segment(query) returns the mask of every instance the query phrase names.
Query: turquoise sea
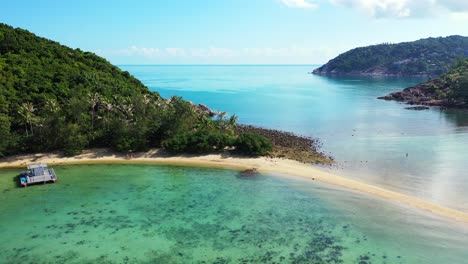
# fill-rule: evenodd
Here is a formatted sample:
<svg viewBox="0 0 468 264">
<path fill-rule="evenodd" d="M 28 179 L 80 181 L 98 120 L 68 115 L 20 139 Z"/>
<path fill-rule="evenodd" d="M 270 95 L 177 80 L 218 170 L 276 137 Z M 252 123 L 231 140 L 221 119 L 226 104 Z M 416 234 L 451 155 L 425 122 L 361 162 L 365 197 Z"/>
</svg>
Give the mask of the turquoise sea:
<svg viewBox="0 0 468 264">
<path fill-rule="evenodd" d="M 359 263 L 468 263 L 468 225 L 445 219 L 417 209 L 350 190 L 338 188 L 309 180 L 281 175 L 262 175 L 246 178 L 234 171 L 217 169 L 143 165 L 90 165 L 56 166 L 59 183 L 16 189 L 13 179 L 20 169 L 0 169 L 0 263 Z M 241 123 L 286 130 L 320 138 L 324 149 L 337 159 L 337 165 L 328 169 L 334 172 L 461 210 L 468 211 L 468 178 L 465 173 L 468 137 L 468 113 L 461 111 L 434 109 L 423 111 L 405 110 L 403 104 L 375 100 L 377 96 L 417 83 L 422 79 L 373 78 L 328 78 L 308 74 L 315 66 L 120 66 L 166 97 L 178 95 L 197 103 L 239 115 Z"/>
<path fill-rule="evenodd" d="M 92 165 L 56 166 L 56 172 L 61 177 L 58 183 L 16 189 L 11 179 L 19 170 L 9 169 L 0 170 L 0 263 L 7 263 L 360 263 L 464 263 L 468 257 L 468 227 L 410 208 L 351 191 L 324 185 L 305 179 L 271 175 L 262 175 L 246 178 L 233 171 L 216 169 L 142 165 Z"/>
<path fill-rule="evenodd" d="M 306 65 L 290 66 L 264 65 L 262 66 L 119 66 L 132 74 L 153 90 L 165 97 L 176 95 L 181 96 L 196 103 L 202 103 L 212 108 L 238 115 L 241 123 L 285 130 L 300 134 L 319 138 L 323 143 L 323 150 L 336 158 L 337 164 L 332 170 L 337 173 L 396 191 L 420 197 L 432 202 L 468 212 L 468 175 L 466 171 L 468 160 L 468 111 L 432 109 L 423 111 L 405 110 L 406 105 L 400 103 L 379 100 L 375 98 L 426 80 L 421 78 L 371 77 L 349 77 L 331 78 L 307 74 L 320 65 Z"/>
</svg>

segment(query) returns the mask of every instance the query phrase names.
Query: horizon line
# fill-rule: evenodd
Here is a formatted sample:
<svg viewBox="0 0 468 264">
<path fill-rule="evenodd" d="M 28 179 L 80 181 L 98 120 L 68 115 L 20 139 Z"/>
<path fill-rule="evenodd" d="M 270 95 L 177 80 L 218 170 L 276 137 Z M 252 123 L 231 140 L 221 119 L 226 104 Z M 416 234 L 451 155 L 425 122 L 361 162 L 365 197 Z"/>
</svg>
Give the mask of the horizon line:
<svg viewBox="0 0 468 264">
<path fill-rule="evenodd" d="M 324 65 L 322 64 L 116 64 L 114 65 L 121 66 L 309 66 Z"/>
</svg>

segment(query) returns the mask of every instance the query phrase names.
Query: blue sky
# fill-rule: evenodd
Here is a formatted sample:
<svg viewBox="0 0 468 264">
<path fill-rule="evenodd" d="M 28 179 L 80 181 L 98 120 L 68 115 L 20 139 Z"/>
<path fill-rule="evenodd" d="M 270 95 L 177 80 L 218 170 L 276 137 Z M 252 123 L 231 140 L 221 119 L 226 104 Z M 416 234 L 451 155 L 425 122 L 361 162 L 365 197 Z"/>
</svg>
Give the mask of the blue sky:
<svg viewBox="0 0 468 264">
<path fill-rule="evenodd" d="M 0 22 L 26 29 L 38 35 L 58 41 L 65 45 L 94 52 L 117 64 L 316 64 L 323 63 L 346 50 L 359 46 L 389 42 L 411 41 L 421 38 L 454 35 L 468 35 L 468 1 L 464 0 L 210 0 L 173 0 L 169 1 L 155 0 L 72 1 L 50 0 L 32 1 L 16 0 L 3 2 L 0 11 Z"/>
</svg>

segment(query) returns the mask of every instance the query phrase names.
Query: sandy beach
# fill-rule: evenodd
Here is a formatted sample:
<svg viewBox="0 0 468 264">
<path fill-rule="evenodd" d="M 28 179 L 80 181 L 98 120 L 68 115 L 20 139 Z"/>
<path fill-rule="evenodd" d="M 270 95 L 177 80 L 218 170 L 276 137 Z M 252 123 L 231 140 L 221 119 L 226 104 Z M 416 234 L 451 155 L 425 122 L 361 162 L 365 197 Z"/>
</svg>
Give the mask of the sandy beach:
<svg viewBox="0 0 468 264">
<path fill-rule="evenodd" d="M 12 156 L 6 158 L 0 159 L 0 168 L 10 168 L 15 167 L 24 168 L 26 164 L 35 163 L 46 163 L 50 165 L 115 163 L 126 164 L 146 164 L 167 165 L 190 166 L 221 168 L 240 170 L 255 168 L 261 172 L 304 177 L 324 183 L 351 189 L 412 206 L 455 220 L 468 223 L 468 214 L 460 211 L 445 207 L 407 195 L 385 189 L 343 177 L 334 175 L 317 167 L 291 160 L 265 157 L 255 158 L 248 158 L 226 154 L 221 154 L 197 156 L 182 155 L 180 156 L 169 156 L 156 149 L 143 153 L 135 153 L 131 155 L 121 154 L 102 149 L 84 151 L 82 155 L 71 157 L 64 157 L 58 154 L 53 153 Z"/>
</svg>

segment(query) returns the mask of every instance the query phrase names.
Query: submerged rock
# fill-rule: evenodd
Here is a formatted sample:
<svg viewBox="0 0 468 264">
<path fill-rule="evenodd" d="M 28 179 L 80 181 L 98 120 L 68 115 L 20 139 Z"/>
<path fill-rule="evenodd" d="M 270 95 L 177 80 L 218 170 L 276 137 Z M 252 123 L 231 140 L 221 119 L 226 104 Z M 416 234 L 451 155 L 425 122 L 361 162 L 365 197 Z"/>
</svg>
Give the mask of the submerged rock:
<svg viewBox="0 0 468 264">
<path fill-rule="evenodd" d="M 422 110 L 426 110 L 430 109 L 429 107 L 425 106 L 415 106 L 413 107 L 405 107 L 405 109 L 410 110 L 418 110 L 418 111 Z"/>
<path fill-rule="evenodd" d="M 240 176 L 244 177 L 255 176 L 259 174 L 259 171 L 255 168 L 250 168 L 252 169 L 247 169 L 241 172 L 240 171 Z"/>
</svg>

